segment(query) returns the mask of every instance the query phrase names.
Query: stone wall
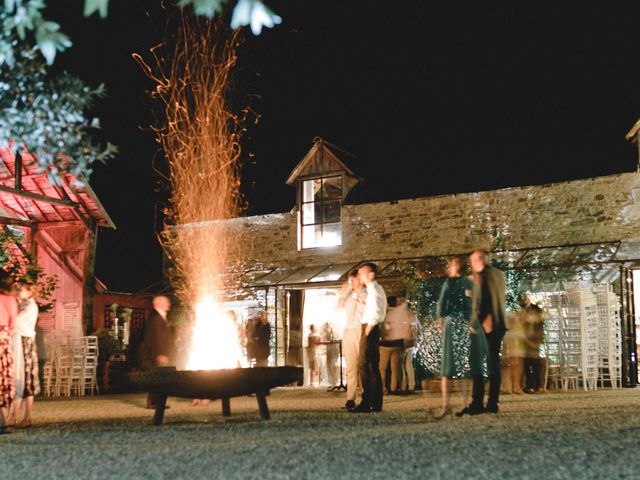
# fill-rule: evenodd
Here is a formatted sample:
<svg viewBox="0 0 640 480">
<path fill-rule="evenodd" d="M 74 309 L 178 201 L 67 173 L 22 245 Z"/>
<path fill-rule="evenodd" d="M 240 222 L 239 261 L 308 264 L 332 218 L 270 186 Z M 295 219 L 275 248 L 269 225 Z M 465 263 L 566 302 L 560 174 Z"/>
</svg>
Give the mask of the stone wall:
<svg viewBox="0 0 640 480">
<path fill-rule="evenodd" d="M 406 258 L 467 252 L 477 247 L 490 248 L 497 231 L 508 249 L 610 241 L 640 238 L 640 173 L 627 173 L 537 186 L 532 186 L 359 205 L 344 205 L 343 210 L 343 246 L 307 251 L 297 251 L 296 212 L 241 218 L 232 220 L 245 252 L 245 266 L 295 266 L 358 261 L 364 259 Z"/>
</svg>

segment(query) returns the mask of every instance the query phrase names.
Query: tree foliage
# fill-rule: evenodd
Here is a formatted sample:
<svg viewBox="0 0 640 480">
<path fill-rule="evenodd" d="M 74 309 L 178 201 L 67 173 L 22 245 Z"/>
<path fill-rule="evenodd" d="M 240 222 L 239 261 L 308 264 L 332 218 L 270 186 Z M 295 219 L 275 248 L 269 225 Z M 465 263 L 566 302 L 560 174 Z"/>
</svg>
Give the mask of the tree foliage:
<svg viewBox="0 0 640 480">
<path fill-rule="evenodd" d="M 5 0 L 0 5 L 0 131 L 0 147 L 9 146 L 15 153 L 25 148 L 34 154 L 41 170 L 47 173 L 51 181 L 56 182 L 67 171 L 78 179 L 90 176 L 92 161 L 105 161 L 116 153 L 116 148 L 110 144 L 103 145 L 95 141 L 96 130 L 100 128 L 99 121 L 87 114 L 95 99 L 104 96 L 104 87 L 90 88 L 77 78 L 65 73 L 55 78 L 48 78 L 45 63 L 51 66 L 57 53 L 73 45 L 68 36 L 61 32 L 59 24 L 43 17 L 46 0 Z M 249 25 L 255 34 L 259 34 L 263 26 L 271 27 L 282 20 L 259 0 L 236 0 L 231 24 L 233 28 Z M 234 0 L 177 0 L 179 7 L 193 6 L 195 14 L 213 17 Z M 84 15 L 89 16 L 97 13 L 103 18 L 107 16 L 109 0 L 85 0 Z"/>
<path fill-rule="evenodd" d="M 116 149 L 112 144 L 102 145 L 94 140 L 94 135 L 100 127 L 99 120 L 86 114 L 96 98 L 102 97 L 105 92 L 103 85 L 92 90 L 79 79 L 66 73 L 53 78 L 48 77 L 44 64 L 32 50 L 19 53 L 12 69 L 3 69 L 0 73 L 0 146 L 8 146 L 15 152 L 25 149 L 35 155 L 41 171 L 45 171 L 53 182 L 57 182 L 60 175 L 67 171 L 79 179 L 88 176 L 91 172 L 90 164 L 95 161 L 105 161 L 116 153 Z"/>
<path fill-rule="evenodd" d="M 16 61 L 21 43 L 28 42 L 41 53 L 49 66 L 54 62 L 57 52 L 61 52 L 72 45 L 71 39 L 61 31 L 58 23 L 44 18 L 43 11 L 46 7 L 46 0 L 5 0 L 0 7 L 0 21 L 2 28 L 0 35 L 0 66 L 7 65 L 11 67 Z M 250 25 L 254 34 L 259 35 L 263 26 L 271 27 L 282 22 L 281 18 L 273 13 L 261 0 L 237 0 L 233 9 L 232 28 Z M 178 5 L 183 8 L 192 6 L 195 14 L 212 18 L 223 10 L 227 4 L 233 3 L 233 0 L 177 0 Z M 84 0 L 84 16 L 88 17 L 96 13 L 106 19 L 108 12 L 109 0 Z"/>
</svg>

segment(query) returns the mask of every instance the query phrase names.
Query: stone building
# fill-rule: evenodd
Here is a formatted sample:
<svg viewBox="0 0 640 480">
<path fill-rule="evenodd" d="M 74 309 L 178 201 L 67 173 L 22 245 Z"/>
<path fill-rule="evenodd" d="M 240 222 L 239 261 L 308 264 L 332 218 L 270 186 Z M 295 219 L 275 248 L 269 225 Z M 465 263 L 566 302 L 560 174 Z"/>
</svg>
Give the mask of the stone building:
<svg viewBox="0 0 640 480">
<path fill-rule="evenodd" d="M 234 308 L 241 309 L 243 305 L 258 304 L 266 308 L 276 332 L 272 360 L 273 364 L 302 363 L 308 325 L 330 323 L 334 330 L 340 328 L 336 306 L 339 289 L 349 271 L 363 261 L 375 261 L 380 269 L 380 281 L 388 292 L 402 293 L 401 270 L 411 264 L 422 276 L 443 276 L 445 257 L 454 254 L 464 255 L 478 247 L 488 249 L 503 268 L 540 271 L 539 282 L 552 282 L 558 271 L 565 272 L 564 279 L 589 275 L 592 282 L 612 283 L 621 301 L 625 385 L 636 382 L 633 274 L 640 261 L 640 173 L 629 173 L 535 186 L 527 186 L 480 192 L 357 204 L 350 202 L 350 194 L 361 180 L 339 156 L 339 152 L 327 142 L 318 139 L 292 172 L 286 183 L 295 188 L 295 206 L 288 212 L 239 218 L 230 221 L 243 249 L 242 263 L 233 292 Z M 528 285 L 534 291 L 537 285 Z"/>
</svg>

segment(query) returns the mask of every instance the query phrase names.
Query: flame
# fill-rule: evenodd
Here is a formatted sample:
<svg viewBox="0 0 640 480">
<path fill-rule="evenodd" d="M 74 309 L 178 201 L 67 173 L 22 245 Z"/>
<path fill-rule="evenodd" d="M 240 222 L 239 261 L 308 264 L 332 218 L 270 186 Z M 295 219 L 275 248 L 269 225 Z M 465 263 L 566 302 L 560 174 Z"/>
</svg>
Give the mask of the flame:
<svg viewBox="0 0 640 480">
<path fill-rule="evenodd" d="M 207 297 L 197 302 L 195 310 L 195 324 L 191 340 L 187 369 L 192 370 L 208 370 L 232 368 L 238 367 L 243 357 L 237 329 L 232 317 L 226 312 L 221 309 L 219 304 L 213 297 Z"/>
</svg>

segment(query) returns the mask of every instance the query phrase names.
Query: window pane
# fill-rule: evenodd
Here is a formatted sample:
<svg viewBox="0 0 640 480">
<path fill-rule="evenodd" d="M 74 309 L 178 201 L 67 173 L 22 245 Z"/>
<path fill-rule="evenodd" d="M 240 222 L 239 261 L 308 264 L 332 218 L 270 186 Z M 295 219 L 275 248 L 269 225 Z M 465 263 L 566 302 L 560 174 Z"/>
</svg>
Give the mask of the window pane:
<svg viewBox="0 0 640 480">
<path fill-rule="evenodd" d="M 342 200 L 342 179 L 340 176 L 336 176 L 323 179 L 323 191 L 322 193 L 323 199 Z"/>
<path fill-rule="evenodd" d="M 341 223 L 334 224 L 323 224 L 323 230 L 321 244 L 319 245 L 324 247 L 340 245 L 342 244 L 341 233 Z"/>
<path fill-rule="evenodd" d="M 303 202 L 310 202 L 319 200 L 321 187 L 321 183 L 322 183 L 320 179 L 313 180 L 308 180 L 303 182 L 303 186 L 302 199 Z"/>
<path fill-rule="evenodd" d="M 320 219 L 318 209 L 318 204 L 314 203 L 302 204 L 302 224 L 305 225 L 320 223 Z"/>
<path fill-rule="evenodd" d="M 320 242 L 322 238 L 321 229 L 321 225 L 302 226 L 302 248 L 311 248 L 315 247 L 320 246 Z"/>
<path fill-rule="evenodd" d="M 323 222 L 336 222 L 340 221 L 340 216 L 341 212 L 340 207 L 340 201 L 332 201 L 323 203 L 322 214 L 323 212 Z"/>
</svg>

